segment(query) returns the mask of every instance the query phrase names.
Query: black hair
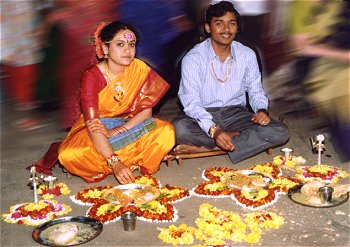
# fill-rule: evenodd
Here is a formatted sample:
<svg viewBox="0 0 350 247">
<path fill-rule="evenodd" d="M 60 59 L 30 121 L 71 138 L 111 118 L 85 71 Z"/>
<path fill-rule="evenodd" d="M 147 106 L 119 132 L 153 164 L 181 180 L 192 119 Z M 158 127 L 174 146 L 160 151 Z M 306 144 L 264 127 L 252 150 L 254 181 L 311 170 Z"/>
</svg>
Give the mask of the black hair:
<svg viewBox="0 0 350 247">
<path fill-rule="evenodd" d="M 221 1 L 215 4 L 211 4 L 208 8 L 206 12 L 205 19 L 205 21 L 209 26 L 213 18 L 214 17 L 220 17 L 224 16 L 227 12 L 231 12 L 235 14 L 238 28 L 237 33 L 240 33 L 240 22 L 241 24 L 240 15 L 238 11 L 237 11 L 232 3 L 228 1 Z M 206 34 L 208 35 L 207 31 Z"/>
<path fill-rule="evenodd" d="M 103 28 L 101 31 L 100 37 L 102 42 L 107 43 L 107 44 L 114 39 L 115 36 L 119 31 L 128 29 L 134 33 L 136 37 L 137 40 L 139 35 L 136 29 L 132 25 L 119 21 L 115 21 L 113 22 L 112 22 Z"/>
</svg>

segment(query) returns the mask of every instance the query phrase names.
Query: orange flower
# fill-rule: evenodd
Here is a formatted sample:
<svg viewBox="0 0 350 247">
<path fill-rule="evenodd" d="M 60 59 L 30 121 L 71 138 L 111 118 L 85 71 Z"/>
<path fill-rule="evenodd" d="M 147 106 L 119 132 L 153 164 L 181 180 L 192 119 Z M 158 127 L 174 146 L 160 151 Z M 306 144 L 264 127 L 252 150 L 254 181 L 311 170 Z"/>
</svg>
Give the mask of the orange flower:
<svg viewBox="0 0 350 247">
<path fill-rule="evenodd" d="M 102 48 L 102 41 L 100 37 L 101 32 L 103 28 L 107 26 L 107 25 L 111 23 L 112 22 L 106 21 L 102 21 L 97 27 L 95 32 L 94 33 L 94 38 L 95 50 L 97 57 L 101 59 L 102 57 L 103 59 L 104 55 Z"/>
</svg>

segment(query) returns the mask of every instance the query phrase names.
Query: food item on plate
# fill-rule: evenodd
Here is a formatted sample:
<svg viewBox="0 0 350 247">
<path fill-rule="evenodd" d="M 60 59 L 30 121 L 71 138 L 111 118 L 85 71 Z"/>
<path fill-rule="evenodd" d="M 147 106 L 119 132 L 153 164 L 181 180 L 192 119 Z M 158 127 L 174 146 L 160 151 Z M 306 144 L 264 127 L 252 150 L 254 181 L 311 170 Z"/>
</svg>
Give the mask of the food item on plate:
<svg viewBox="0 0 350 247">
<path fill-rule="evenodd" d="M 253 173 L 248 173 L 240 171 L 232 171 L 234 172 L 229 172 L 224 175 L 221 179 L 221 182 L 227 185 L 245 190 L 249 190 L 260 189 L 268 185 L 268 183 L 263 176 L 263 175 L 252 172 Z"/>
<path fill-rule="evenodd" d="M 69 224 L 64 224 L 60 225 L 49 233 L 48 235 L 48 239 L 52 242 L 57 245 L 62 245 L 73 244 L 75 240 L 79 230 L 77 226 L 73 223 L 67 223 Z"/>
<path fill-rule="evenodd" d="M 133 198 L 128 195 L 121 190 L 116 188 L 111 188 L 107 190 L 102 194 L 102 197 L 111 202 L 117 202 L 122 205 L 125 205 L 131 203 L 133 200 Z"/>
<path fill-rule="evenodd" d="M 332 186 L 334 189 L 334 191 L 332 195 L 333 198 L 338 198 L 343 195 L 349 192 L 350 190 L 350 184 L 341 184 Z"/>
<path fill-rule="evenodd" d="M 300 191 L 301 193 L 307 196 L 315 196 L 319 197 L 319 188 L 324 186 L 325 184 L 323 182 L 317 181 L 311 181 L 306 183 L 301 187 Z"/>
<path fill-rule="evenodd" d="M 134 196 L 134 203 L 137 204 L 144 204 L 151 201 L 157 199 L 160 195 L 160 191 L 158 187 L 150 185 L 152 186 L 147 186 L 142 190 L 138 191 Z"/>
</svg>

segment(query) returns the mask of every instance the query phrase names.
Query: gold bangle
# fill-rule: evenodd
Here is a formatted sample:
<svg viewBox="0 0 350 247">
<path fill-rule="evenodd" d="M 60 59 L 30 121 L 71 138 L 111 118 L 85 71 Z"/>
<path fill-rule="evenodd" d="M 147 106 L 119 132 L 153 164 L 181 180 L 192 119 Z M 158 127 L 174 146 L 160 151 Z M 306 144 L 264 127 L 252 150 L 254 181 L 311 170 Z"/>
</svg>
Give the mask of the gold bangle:
<svg viewBox="0 0 350 247">
<path fill-rule="evenodd" d="M 120 158 L 115 154 L 110 155 L 107 159 L 107 164 L 112 170 L 112 164 L 116 161 L 120 161 Z"/>
</svg>

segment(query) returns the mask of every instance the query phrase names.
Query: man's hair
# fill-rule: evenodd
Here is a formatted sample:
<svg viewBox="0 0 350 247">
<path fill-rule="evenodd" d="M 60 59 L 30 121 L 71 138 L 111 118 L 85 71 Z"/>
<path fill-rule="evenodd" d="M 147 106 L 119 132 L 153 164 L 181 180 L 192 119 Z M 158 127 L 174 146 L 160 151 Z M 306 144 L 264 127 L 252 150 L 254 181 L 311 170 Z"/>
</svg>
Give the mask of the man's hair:
<svg viewBox="0 0 350 247">
<path fill-rule="evenodd" d="M 237 11 L 232 3 L 228 1 L 221 1 L 215 4 L 211 4 L 208 8 L 206 12 L 205 19 L 205 21 L 209 26 L 213 17 L 220 17 L 226 14 L 226 12 L 231 12 L 235 14 L 238 28 L 238 33 L 240 30 L 240 15 L 238 11 Z"/>
</svg>

